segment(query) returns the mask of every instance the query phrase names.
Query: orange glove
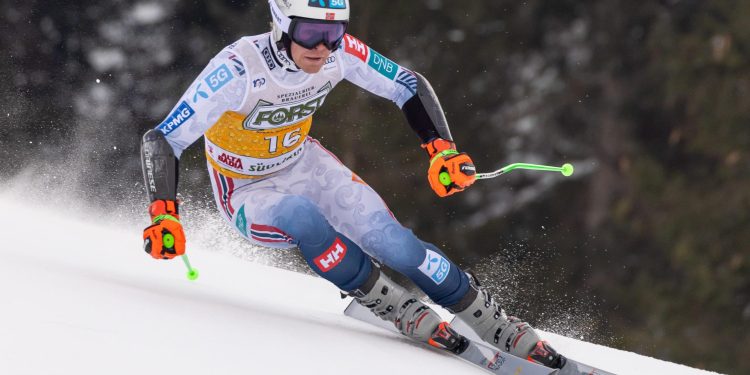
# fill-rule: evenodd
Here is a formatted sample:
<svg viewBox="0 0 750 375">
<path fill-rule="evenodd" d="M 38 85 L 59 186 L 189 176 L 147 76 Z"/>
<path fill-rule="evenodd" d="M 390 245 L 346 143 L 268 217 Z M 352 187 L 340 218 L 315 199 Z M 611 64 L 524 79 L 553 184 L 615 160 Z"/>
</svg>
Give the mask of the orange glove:
<svg viewBox="0 0 750 375">
<path fill-rule="evenodd" d="M 145 229 L 143 234 L 144 244 L 144 250 L 156 259 L 170 259 L 185 254 L 185 237 L 183 229 L 179 219 L 177 202 L 170 200 L 155 200 L 149 207 L 149 211 L 153 224 Z"/>
<path fill-rule="evenodd" d="M 462 191 L 475 182 L 476 169 L 470 157 L 465 153 L 459 153 L 456 149 L 454 143 L 440 138 L 437 138 L 421 146 L 428 152 L 430 159 L 430 166 L 428 172 L 428 180 L 432 189 L 435 191 L 438 196 L 443 197 Z"/>
</svg>

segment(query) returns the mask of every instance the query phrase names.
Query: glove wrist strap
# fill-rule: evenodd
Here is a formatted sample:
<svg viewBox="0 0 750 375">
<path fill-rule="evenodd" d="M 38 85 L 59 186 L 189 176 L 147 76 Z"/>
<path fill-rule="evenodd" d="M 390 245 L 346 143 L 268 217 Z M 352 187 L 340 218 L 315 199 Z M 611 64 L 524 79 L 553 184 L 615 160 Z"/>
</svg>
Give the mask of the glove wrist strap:
<svg viewBox="0 0 750 375">
<path fill-rule="evenodd" d="M 444 156 L 460 154 L 457 150 L 453 149 L 447 149 L 436 154 L 431 158 L 430 162 L 430 166 L 432 166 L 434 162 L 440 158 L 444 157 Z"/>
<path fill-rule="evenodd" d="M 152 219 L 152 223 L 155 224 L 164 220 L 174 221 L 172 222 L 180 223 L 179 219 L 171 215 L 165 214 L 164 215 L 160 215 L 156 216 Z"/>
</svg>

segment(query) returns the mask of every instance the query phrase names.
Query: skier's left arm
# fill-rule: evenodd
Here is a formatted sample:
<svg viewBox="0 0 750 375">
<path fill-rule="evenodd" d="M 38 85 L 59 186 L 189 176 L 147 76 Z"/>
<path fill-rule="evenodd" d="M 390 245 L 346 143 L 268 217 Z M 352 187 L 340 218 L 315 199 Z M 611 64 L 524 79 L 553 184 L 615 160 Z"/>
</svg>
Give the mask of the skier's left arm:
<svg viewBox="0 0 750 375">
<path fill-rule="evenodd" d="M 422 75 L 404 68 L 385 57 L 350 35 L 346 34 L 342 43 L 340 55 L 343 61 L 344 78 L 369 92 L 393 101 L 404 113 L 410 126 L 422 141 L 422 147 L 427 151 L 430 158 L 430 165 L 428 171 L 428 180 L 432 189 L 442 198 L 465 189 L 475 182 L 475 170 L 472 160 L 467 154 L 458 152 L 452 138 L 446 119 L 436 95 L 430 84 Z"/>
</svg>

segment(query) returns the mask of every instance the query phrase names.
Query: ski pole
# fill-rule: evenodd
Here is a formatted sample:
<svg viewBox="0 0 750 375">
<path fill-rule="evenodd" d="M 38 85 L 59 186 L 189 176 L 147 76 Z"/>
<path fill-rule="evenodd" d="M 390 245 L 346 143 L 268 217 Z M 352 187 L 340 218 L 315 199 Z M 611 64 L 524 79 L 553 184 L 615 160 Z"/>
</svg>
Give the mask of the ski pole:
<svg viewBox="0 0 750 375">
<path fill-rule="evenodd" d="M 501 175 L 517 169 L 559 172 L 566 177 L 573 175 L 574 171 L 573 165 L 566 163 L 559 167 L 526 163 L 514 163 L 492 172 L 482 173 L 476 174 L 476 179 L 489 179 L 497 177 Z M 439 180 L 444 186 L 448 186 L 453 183 L 451 179 L 450 174 L 446 171 L 439 173 Z"/>
<path fill-rule="evenodd" d="M 187 269 L 188 270 L 186 275 L 188 279 L 188 280 L 192 281 L 196 280 L 199 276 L 199 274 L 198 270 L 192 267 L 190 263 L 187 255 L 186 254 L 181 256 L 182 259 Z"/>
<path fill-rule="evenodd" d="M 545 171 L 560 172 L 563 176 L 568 177 L 574 173 L 574 169 L 573 165 L 566 163 L 559 167 L 525 163 L 514 163 L 493 172 L 485 173 L 478 173 L 476 176 L 477 179 L 488 179 L 493 178 L 517 169 L 533 170 L 540 171 Z"/>
<path fill-rule="evenodd" d="M 188 280 L 192 281 L 196 280 L 199 276 L 198 270 L 192 267 L 188 258 L 187 254 L 181 255 L 181 257 L 188 271 L 186 275 Z M 168 232 L 165 232 L 162 238 L 163 246 L 168 249 L 172 249 L 174 247 L 175 241 L 174 235 Z"/>
</svg>

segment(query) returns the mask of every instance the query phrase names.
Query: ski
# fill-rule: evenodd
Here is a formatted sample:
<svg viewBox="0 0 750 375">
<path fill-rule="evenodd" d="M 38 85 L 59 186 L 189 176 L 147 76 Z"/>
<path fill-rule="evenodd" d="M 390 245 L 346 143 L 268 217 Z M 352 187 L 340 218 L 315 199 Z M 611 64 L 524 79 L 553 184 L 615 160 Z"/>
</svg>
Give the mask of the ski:
<svg viewBox="0 0 750 375">
<path fill-rule="evenodd" d="M 454 355 L 465 361 L 486 371 L 493 374 L 504 375 L 515 375 L 519 374 L 530 375 L 560 375 L 559 370 L 545 367 L 500 351 L 480 341 L 464 336 L 467 340 L 468 344 L 462 352 L 456 353 L 445 350 L 440 351 L 442 352 Z M 401 335 L 392 323 L 382 320 L 365 307 L 353 300 L 345 310 L 344 314 L 348 316 L 361 321 Z M 427 344 L 423 344 L 424 346 L 432 349 L 439 350 Z"/>
<path fill-rule="evenodd" d="M 565 366 L 559 370 L 558 375 L 616 375 L 616 374 L 602 370 L 593 367 L 565 356 L 566 360 Z M 450 323 L 453 328 L 462 335 L 473 341 L 478 341 L 490 346 L 490 344 L 485 342 L 466 324 L 460 320 L 454 317 Z"/>
</svg>

